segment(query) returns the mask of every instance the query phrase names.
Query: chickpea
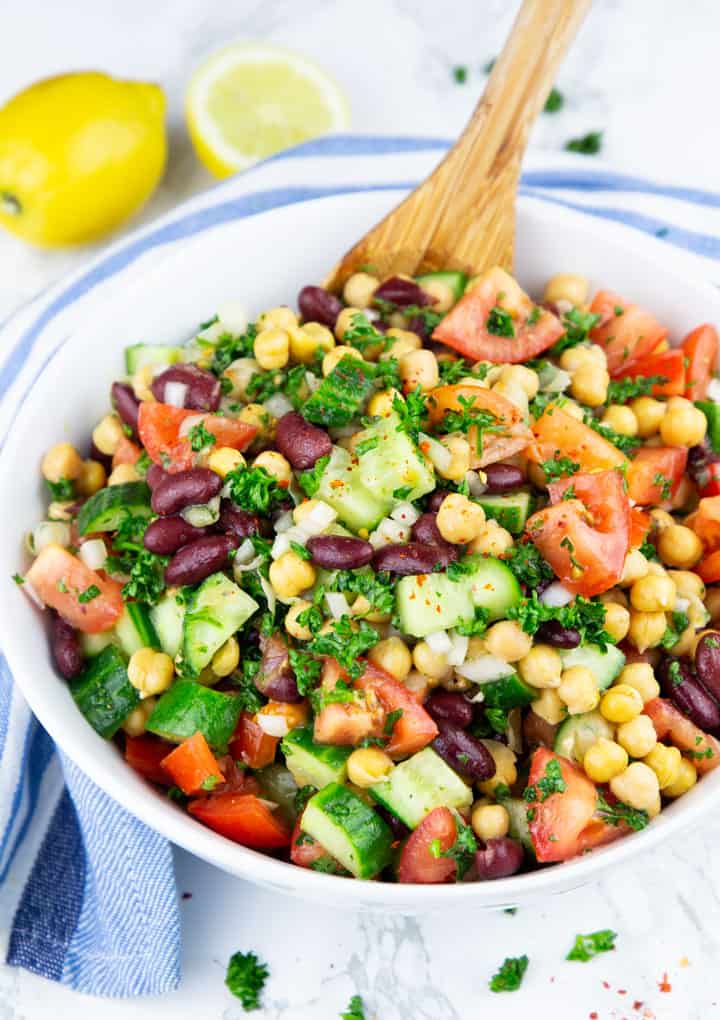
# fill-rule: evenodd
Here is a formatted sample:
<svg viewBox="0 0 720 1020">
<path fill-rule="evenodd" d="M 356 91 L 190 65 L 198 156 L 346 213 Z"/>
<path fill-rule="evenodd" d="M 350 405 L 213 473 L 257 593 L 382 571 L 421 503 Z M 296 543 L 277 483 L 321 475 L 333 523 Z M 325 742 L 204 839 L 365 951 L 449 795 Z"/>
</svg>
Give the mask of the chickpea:
<svg viewBox="0 0 720 1020">
<path fill-rule="evenodd" d="M 257 335 L 254 341 L 253 350 L 255 358 L 262 369 L 267 370 L 281 369 L 288 363 L 290 350 L 289 335 L 285 330 L 273 326 L 261 330 Z"/>
<path fill-rule="evenodd" d="M 623 684 L 617 684 L 605 692 L 600 703 L 600 711 L 604 718 L 613 723 L 626 723 L 636 718 L 643 710 L 643 699 L 639 692 L 636 688 Z"/>
<path fill-rule="evenodd" d="M 130 658 L 127 669 L 128 678 L 133 687 L 139 691 L 142 698 L 162 693 L 170 687 L 174 673 L 174 665 L 170 656 L 163 652 L 159 652 L 149 647 L 142 647 L 134 652 Z"/>
<path fill-rule="evenodd" d="M 678 748 L 657 742 L 644 758 L 645 763 L 654 771 L 658 779 L 660 789 L 664 791 L 668 786 L 672 786 L 680 776 L 683 759 Z"/>
<path fill-rule="evenodd" d="M 324 525 L 326 527 L 333 523 L 337 516 L 336 512 L 327 504 L 321 500 L 315 499 L 307 499 L 298 504 L 292 511 L 293 520 L 294 524 L 301 526 L 313 515 L 316 515 L 322 507 L 325 514 Z"/>
<path fill-rule="evenodd" d="M 392 338 L 393 341 L 391 346 L 381 354 L 380 359 L 382 361 L 392 358 L 400 359 L 405 355 L 422 348 L 422 340 L 415 332 L 395 327 L 386 331 L 385 338 Z"/>
<path fill-rule="evenodd" d="M 580 367 L 573 375 L 570 387 L 570 391 L 575 399 L 590 407 L 597 407 L 603 404 L 607 398 L 607 391 L 610 380 L 607 370 L 600 368 L 595 364 L 588 364 Z"/>
<path fill-rule="evenodd" d="M 592 673 L 587 667 L 575 666 L 562 671 L 561 680 L 557 692 L 561 700 L 566 706 L 570 715 L 582 714 L 591 711 L 597 707 L 600 697 L 596 681 Z"/>
<path fill-rule="evenodd" d="M 291 465 L 281 453 L 273 450 L 266 450 L 259 454 L 255 459 L 253 463 L 254 467 L 262 468 L 272 477 L 276 480 L 281 487 L 287 488 L 291 483 L 293 476 Z"/>
<path fill-rule="evenodd" d="M 711 620 L 714 624 L 720 621 L 720 587 L 712 587 L 707 590 L 704 600 L 704 603 Z"/>
<path fill-rule="evenodd" d="M 120 419 L 115 415 L 110 414 L 104 417 L 98 424 L 93 431 L 92 437 L 95 445 L 99 451 L 107 456 L 113 456 L 121 442 L 126 437 Z"/>
<path fill-rule="evenodd" d="M 122 729 L 128 736 L 135 737 L 142 736 L 146 731 L 146 724 L 156 705 L 156 699 L 153 697 L 146 697 L 131 711 L 122 724 Z"/>
<path fill-rule="evenodd" d="M 482 507 L 471 501 L 465 496 L 459 493 L 452 493 L 445 497 L 437 513 L 436 524 L 440 533 L 445 540 L 454 544 L 465 544 L 471 541 L 479 535 L 485 523 L 485 515 Z"/>
<path fill-rule="evenodd" d="M 399 363 L 399 372 L 406 392 L 413 392 L 419 385 L 423 391 L 430 390 L 437 386 L 439 381 L 439 370 L 436 356 L 432 351 L 425 349 L 409 351 L 401 357 Z"/>
<path fill-rule="evenodd" d="M 422 290 L 432 298 L 432 305 L 433 309 L 439 312 L 448 312 L 455 302 L 455 293 L 452 288 L 442 280 L 434 279 L 422 281 Z"/>
<path fill-rule="evenodd" d="M 616 734 L 616 740 L 627 752 L 631 757 L 637 759 L 644 758 L 650 752 L 657 742 L 657 738 L 654 726 L 648 715 L 640 714 L 633 719 L 618 726 Z"/>
<path fill-rule="evenodd" d="M 660 692 L 659 684 L 655 678 L 653 668 L 649 663 L 642 662 L 628 663 L 622 670 L 617 681 L 618 686 L 631 687 L 637 691 L 641 698 L 643 705 L 659 696 Z"/>
<path fill-rule="evenodd" d="M 265 409 L 262 404 L 252 403 L 242 408 L 238 415 L 238 420 L 254 426 L 258 431 L 256 438 L 269 439 L 274 435 L 275 425 L 275 419 Z"/>
<path fill-rule="evenodd" d="M 104 466 L 100 462 L 93 460 L 83 461 L 81 473 L 76 481 L 77 491 L 82 495 L 88 496 L 93 494 L 103 488 L 106 483 L 106 472 Z"/>
<path fill-rule="evenodd" d="M 291 549 L 281 556 L 271 564 L 269 571 L 269 580 L 278 597 L 282 600 L 293 598 L 310 587 L 315 583 L 316 573 L 310 562 L 304 559 Z"/>
<path fill-rule="evenodd" d="M 500 557 L 514 546 L 514 540 L 509 531 L 502 527 L 494 519 L 488 519 L 484 527 L 476 538 L 469 544 L 468 551 L 472 554 L 479 554 Z"/>
<path fill-rule="evenodd" d="M 696 597 L 702 600 L 705 598 L 706 592 L 705 585 L 699 575 L 689 570 L 668 570 L 668 575 L 675 584 L 678 596 L 684 598 Z"/>
<path fill-rule="evenodd" d="M 637 610 L 648 613 L 663 612 L 671 611 L 675 604 L 677 594 L 675 584 L 667 575 L 661 577 L 652 574 L 648 575 L 635 581 L 630 591 L 630 598 L 632 607 Z"/>
<path fill-rule="evenodd" d="M 587 750 L 583 759 L 583 768 L 590 779 L 597 783 L 606 783 L 626 769 L 629 761 L 627 752 L 621 745 L 604 737 L 599 737 Z"/>
<path fill-rule="evenodd" d="M 358 315 L 363 315 L 363 310 L 355 306 L 351 306 L 343 309 L 338 316 L 335 326 L 335 335 L 336 339 L 341 341 L 347 331 L 353 327 L 353 318 Z"/>
<path fill-rule="evenodd" d="M 107 480 L 107 485 L 110 486 L 125 484 L 131 482 L 138 481 L 140 477 L 134 465 L 125 463 L 114 468 Z"/>
<path fill-rule="evenodd" d="M 694 765 L 687 759 L 681 757 L 677 778 L 671 783 L 667 785 L 663 788 L 663 792 L 666 797 L 675 798 L 683 795 L 697 783 L 697 771 Z"/>
<path fill-rule="evenodd" d="M 451 453 L 451 459 L 449 465 L 442 469 L 436 469 L 440 476 L 449 480 L 456 481 L 462 480 L 470 469 L 471 452 L 470 445 L 466 438 L 457 432 L 444 437 L 440 441 L 445 448 Z"/>
<path fill-rule="evenodd" d="M 392 388 L 375 393 L 370 399 L 367 409 L 368 415 L 372 417 L 387 417 L 393 412 L 393 402 L 399 395 L 397 390 Z"/>
<path fill-rule="evenodd" d="M 239 661 L 239 644 L 236 637 L 230 636 L 218 650 L 213 657 L 211 661 L 211 668 L 214 674 L 219 677 L 224 677 L 228 676 L 237 668 Z"/>
<path fill-rule="evenodd" d="M 599 600 L 606 606 L 613 604 L 618 605 L 624 608 L 628 608 L 629 604 L 628 599 L 624 591 L 619 588 L 613 588 L 608 591 L 603 593 L 599 596 Z"/>
<path fill-rule="evenodd" d="M 491 804 L 477 803 L 473 808 L 471 815 L 471 826 L 478 838 L 484 841 L 501 838 L 507 835 L 510 821 L 508 812 L 502 804 Z"/>
<path fill-rule="evenodd" d="M 491 626 L 485 635 L 485 646 L 488 653 L 497 657 L 508 663 L 516 662 L 524 658 L 530 653 L 532 646 L 532 637 L 525 633 L 516 621 L 503 620 Z"/>
<path fill-rule="evenodd" d="M 532 687 L 539 688 L 556 688 L 560 687 L 562 668 L 562 660 L 557 650 L 549 645 L 541 644 L 536 644 L 530 650 L 518 663 L 518 670 L 523 680 Z"/>
<path fill-rule="evenodd" d="M 498 785 L 512 786 L 517 779 L 516 755 L 508 746 L 492 739 L 482 739 L 481 742 L 491 754 L 495 763 L 496 769 L 495 775 L 491 779 L 478 783 L 478 789 L 484 794 L 492 794 Z"/>
<path fill-rule="evenodd" d="M 288 331 L 298 326 L 298 316 L 287 306 L 278 306 L 261 314 L 258 321 L 261 331 L 267 329 L 275 327 L 281 330 Z"/>
<path fill-rule="evenodd" d="M 291 330 L 289 334 L 290 342 L 290 358 L 297 363 L 307 364 L 313 361 L 318 351 L 328 352 L 335 347 L 335 339 L 330 329 L 321 323 L 313 322 L 308 322 L 301 327 Z"/>
<path fill-rule="evenodd" d="M 360 361 L 364 360 L 362 354 L 356 349 L 352 347 L 342 345 L 334 348 L 325 355 L 322 362 L 322 368 L 323 376 L 328 376 L 337 366 L 342 359 L 346 357 L 350 357 Z"/>
<path fill-rule="evenodd" d="M 704 414 L 690 401 L 682 397 L 671 397 L 667 403 L 667 411 L 660 424 L 660 434 L 662 441 L 668 445 L 683 446 L 689 447 L 700 444 L 705 437 L 707 426 L 707 420 Z"/>
<path fill-rule="evenodd" d="M 636 416 L 630 407 L 622 405 L 610 405 L 601 419 L 603 424 L 607 424 L 616 432 L 625 436 L 632 437 L 638 435 L 638 424 Z"/>
<path fill-rule="evenodd" d="M 242 454 L 233 448 L 229 447 L 218 447 L 211 452 L 208 459 L 208 468 L 218 474 L 221 478 L 225 478 L 229 473 L 239 467 L 245 466 L 246 462 Z"/>
<path fill-rule="evenodd" d="M 649 573 L 649 566 L 647 558 L 641 553 L 639 549 L 632 549 L 627 554 L 625 560 L 622 577 L 619 583 L 621 587 L 629 587 Z"/>
<path fill-rule="evenodd" d="M 298 617 L 310 608 L 312 604 L 308 600 L 298 599 L 290 607 L 285 617 L 284 624 L 286 632 L 296 639 L 303 641 L 309 641 L 312 637 L 312 633 L 309 627 L 298 622 Z"/>
<path fill-rule="evenodd" d="M 693 530 L 683 525 L 674 524 L 661 531 L 657 543 L 658 554 L 666 565 L 687 570 L 697 564 L 703 554 L 703 544 Z"/>
<path fill-rule="evenodd" d="M 650 438 L 658 433 L 662 421 L 666 413 L 667 407 L 665 403 L 648 396 L 641 396 L 632 401 L 630 406 L 635 416 L 637 424 L 637 434 L 642 438 Z"/>
<path fill-rule="evenodd" d="M 343 299 L 347 305 L 362 309 L 366 309 L 371 306 L 374 293 L 381 283 L 376 277 L 364 272 L 353 273 L 346 281 L 343 290 Z"/>
<path fill-rule="evenodd" d="M 354 749 L 347 761 L 347 768 L 349 781 L 363 790 L 387 778 L 394 767 L 394 763 L 384 751 L 375 747 Z"/>
<path fill-rule="evenodd" d="M 576 307 L 584 305 L 588 300 L 589 285 L 588 280 L 579 274 L 569 273 L 558 273 L 551 277 L 546 284 L 543 297 L 544 302 L 554 304 L 562 301 Z"/>
<path fill-rule="evenodd" d="M 527 392 L 522 387 L 516 383 L 501 379 L 491 387 L 492 391 L 500 395 L 521 410 L 523 416 L 527 416 L 529 407 Z"/>
<path fill-rule="evenodd" d="M 412 656 L 405 642 L 398 636 L 391 636 L 375 645 L 368 653 L 368 659 L 375 665 L 384 670 L 397 679 L 404 681 L 410 673 L 413 663 Z"/>
<path fill-rule="evenodd" d="M 41 469 L 44 478 L 50 482 L 55 483 L 65 479 L 70 480 L 76 480 L 81 476 L 83 469 L 83 461 L 74 446 L 68 442 L 62 442 L 50 448 L 43 457 Z"/>
<path fill-rule="evenodd" d="M 645 810 L 651 818 L 659 813 L 661 807 L 659 786 L 656 774 L 649 766 L 642 762 L 637 761 L 631 763 L 623 772 L 611 779 L 609 784 L 611 792 L 621 801 L 638 810 Z"/>
<path fill-rule="evenodd" d="M 419 672 L 432 679 L 440 680 L 448 674 L 450 668 L 444 653 L 434 651 L 426 641 L 420 641 L 415 646 L 412 653 L 412 663 Z"/>
<path fill-rule="evenodd" d="M 559 363 L 561 368 L 571 374 L 581 369 L 591 367 L 606 369 L 606 356 L 604 350 L 597 345 L 590 345 L 582 344 L 565 350 L 560 357 Z"/>
<path fill-rule="evenodd" d="M 630 623 L 630 613 L 627 608 L 615 602 L 606 605 L 606 614 L 604 628 L 616 642 L 622 641 L 628 634 Z"/>
<path fill-rule="evenodd" d="M 141 366 L 133 375 L 130 381 L 134 394 L 138 400 L 145 402 L 154 402 L 155 398 L 150 387 L 155 376 L 157 366 L 150 363 Z"/>
<path fill-rule="evenodd" d="M 536 396 L 539 388 L 539 378 L 537 372 L 523 365 L 508 365 L 503 367 L 500 376 L 500 381 L 506 382 L 519 387 L 524 391 L 528 399 L 531 400 Z"/>
<path fill-rule="evenodd" d="M 532 706 L 533 712 L 545 721 L 551 725 L 556 725 L 563 721 L 567 714 L 567 709 L 555 689 L 546 688 L 541 691 L 540 696 L 533 701 Z"/>
</svg>

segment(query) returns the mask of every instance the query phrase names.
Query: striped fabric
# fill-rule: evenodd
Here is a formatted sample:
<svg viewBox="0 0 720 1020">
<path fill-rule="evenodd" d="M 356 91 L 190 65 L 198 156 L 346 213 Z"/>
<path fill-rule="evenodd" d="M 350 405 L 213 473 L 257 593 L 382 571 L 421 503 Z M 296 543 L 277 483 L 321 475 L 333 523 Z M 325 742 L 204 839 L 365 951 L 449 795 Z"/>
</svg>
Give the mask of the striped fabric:
<svg viewBox="0 0 720 1020">
<path fill-rule="evenodd" d="M 0 655 L 0 954 L 11 963 L 86 992 L 115 996 L 157 994 L 175 987 L 179 980 L 180 930 L 170 849 L 165 841 L 115 804 L 56 749 L 30 713 Z M 125 287 L 130 276 L 147 269 L 185 239 L 224 223 L 274 208 L 322 196 L 390 188 L 401 193 L 427 175 L 448 146 L 446 140 L 343 135 L 312 142 L 281 154 L 187 202 L 168 215 L 113 246 L 83 269 L 40 295 L 0 326 L 0 434 L 5 435 L 39 375 L 75 328 Z M 687 261 L 688 269 L 720 283 L 720 194 L 662 184 L 610 171 L 585 157 L 530 159 L 522 181 L 522 193 L 599 218 L 620 222 L 666 241 Z"/>
</svg>

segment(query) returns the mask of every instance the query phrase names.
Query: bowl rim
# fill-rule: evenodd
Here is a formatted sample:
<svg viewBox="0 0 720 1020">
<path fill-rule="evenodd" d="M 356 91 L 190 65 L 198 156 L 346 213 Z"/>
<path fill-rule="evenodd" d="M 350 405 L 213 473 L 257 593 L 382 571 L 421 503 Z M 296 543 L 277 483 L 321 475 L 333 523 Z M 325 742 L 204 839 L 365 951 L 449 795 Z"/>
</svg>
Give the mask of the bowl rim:
<svg viewBox="0 0 720 1020">
<path fill-rule="evenodd" d="M 108 770 L 99 783 L 92 746 L 63 746 L 63 726 L 45 711 L 42 696 L 29 680 L 23 664 L 22 638 L 7 625 L 5 614 L 0 614 L 0 642 L 11 673 L 32 711 L 58 747 L 105 793 L 154 831 L 198 857 L 238 877 L 282 889 L 286 893 L 306 898 L 329 899 L 341 895 L 344 899 L 380 908 L 402 907 L 412 901 L 413 909 L 431 909 L 471 897 L 478 906 L 498 907 L 518 903 L 540 895 L 581 885 L 612 864 L 619 864 L 698 822 L 708 808 L 708 796 L 720 800 L 720 788 L 665 809 L 646 829 L 570 861 L 495 881 L 422 886 L 385 882 L 350 882 L 303 868 L 240 845 L 201 825 L 146 783 L 150 796 L 137 799 L 133 787 L 125 782 L 126 769 Z M 646 264 L 650 272 L 654 264 L 678 279 L 678 286 L 688 288 L 688 272 L 693 270 L 692 257 L 622 224 L 602 220 L 549 203 L 536 196 L 519 196 L 518 205 L 544 221 L 577 223 L 580 218 L 589 240 L 621 242 Z M 7 435 L 0 451 L 0 483 L 12 449 L 21 441 L 23 416 L 30 413 L 34 390 L 69 340 L 84 336 L 98 326 L 82 324 L 65 337 L 29 384 L 12 418 L 15 427 Z M 399 201 L 398 187 L 335 194 L 305 200 L 298 204 L 313 206 L 353 202 Z M 718 305 L 718 293 L 710 283 L 693 275 L 692 286 L 706 295 L 708 306 Z M 109 302 L 105 312 L 109 316 L 116 307 L 120 315 L 128 293 Z M 114 253 L 131 248 L 142 229 L 112 249 Z M 182 249 L 163 253 L 161 262 L 182 258 Z M 253 217 L 271 217 L 288 205 L 257 212 Z M 158 799 L 168 810 L 158 811 Z M 173 213 L 182 212 L 186 202 Z M 142 279 L 133 282 L 142 287 Z"/>
</svg>

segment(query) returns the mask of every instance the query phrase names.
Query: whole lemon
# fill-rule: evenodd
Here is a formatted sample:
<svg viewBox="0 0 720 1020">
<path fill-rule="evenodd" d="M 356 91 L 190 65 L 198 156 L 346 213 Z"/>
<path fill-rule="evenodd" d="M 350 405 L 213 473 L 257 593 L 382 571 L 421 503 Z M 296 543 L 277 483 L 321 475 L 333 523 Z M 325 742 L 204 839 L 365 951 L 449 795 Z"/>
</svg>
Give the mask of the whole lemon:
<svg viewBox="0 0 720 1020">
<path fill-rule="evenodd" d="M 158 85 L 118 80 L 99 72 L 81 72 L 40 81 L 13 97 L 0 111 L 0 223 L 16 235 L 40 246 L 56 246 L 89 241 L 104 235 L 137 211 L 151 194 L 163 173 L 167 151 L 164 120 L 166 99 Z"/>
</svg>

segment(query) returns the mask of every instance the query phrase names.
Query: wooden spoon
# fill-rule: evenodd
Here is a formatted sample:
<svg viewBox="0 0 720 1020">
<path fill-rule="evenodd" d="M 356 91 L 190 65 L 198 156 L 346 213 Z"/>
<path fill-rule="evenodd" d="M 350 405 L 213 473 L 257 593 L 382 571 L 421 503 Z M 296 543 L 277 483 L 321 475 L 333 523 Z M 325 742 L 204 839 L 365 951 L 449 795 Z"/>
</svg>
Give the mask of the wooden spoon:
<svg viewBox="0 0 720 1020">
<path fill-rule="evenodd" d="M 485 90 L 464 132 L 432 174 L 366 235 L 342 259 L 323 282 L 326 289 L 339 291 L 348 277 L 364 265 L 372 266 L 372 273 L 382 279 L 397 273 L 415 275 L 420 271 L 455 269 L 474 274 L 495 265 L 512 269 L 515 222 L 515 200 L 521 164 L 531 126 L 545 102 L 563 58 L 593 0 L 524 0 L 505 46 L 496 61 Z"/>
</svg>

